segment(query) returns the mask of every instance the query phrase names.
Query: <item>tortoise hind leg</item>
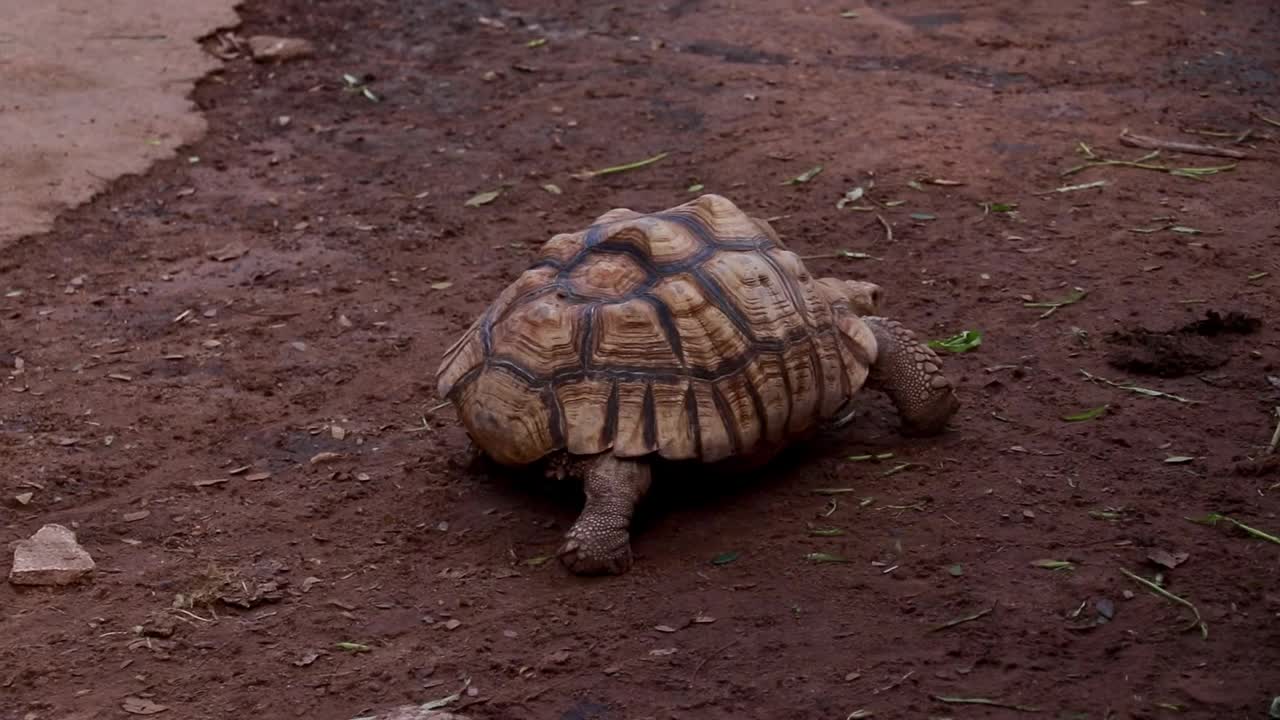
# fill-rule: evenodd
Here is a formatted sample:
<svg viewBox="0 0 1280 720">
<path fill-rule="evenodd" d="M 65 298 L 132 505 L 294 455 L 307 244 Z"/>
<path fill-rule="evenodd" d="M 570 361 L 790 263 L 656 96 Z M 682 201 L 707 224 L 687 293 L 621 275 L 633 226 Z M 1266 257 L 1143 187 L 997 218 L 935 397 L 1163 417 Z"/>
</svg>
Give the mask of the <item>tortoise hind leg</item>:
<svg viewBox="0 0 1280 720">
<path fill-rule="evenodd" d="M 566 541 L 558 552 L 561 562 L 571 571 L 578 575 L 623 574 L 631 567 L 632 559 L 629 537 L 629 525 L 637 503 L 649 488 L 651 480 L 651 469 L 648 462 L 615 458 L 610 452 L 573 462 L 571 474 L 582 481 L 586 497 L 584 509 L 566 535 Z"/>
<path fill-rule="evenodd" d="M 897 322 L 880 317 L 862 317 L 876 338 L 878 354 L 868 379 L 871 385 L 889 394 L 902 419 L 904 431 L 909 434 L 925 435 L 939 433 L 959 407 L 959 402 L 949 379 L 942 373 L 939 359 L 932 349 L 919 342 L 911 332 Z"/>
</svg>

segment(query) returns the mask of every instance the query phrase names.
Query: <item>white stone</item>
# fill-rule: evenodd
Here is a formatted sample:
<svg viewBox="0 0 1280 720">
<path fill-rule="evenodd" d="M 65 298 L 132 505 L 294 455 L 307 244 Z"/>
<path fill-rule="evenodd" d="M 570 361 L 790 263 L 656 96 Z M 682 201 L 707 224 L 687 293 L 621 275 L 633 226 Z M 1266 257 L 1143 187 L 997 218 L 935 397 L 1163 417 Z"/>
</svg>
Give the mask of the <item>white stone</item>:
<svg viewBox="0 0 1280 720">
<path fill-rule="evenodd" d="M 16 585 L 65 585 L 75 582 L 89 573 L 96 567 L 89 554 L 77 543 L 75 533 L 67 528 L 57 524 L 46 524 L 30 538 L 17 543 L 9 581 Z"/>
</svg>

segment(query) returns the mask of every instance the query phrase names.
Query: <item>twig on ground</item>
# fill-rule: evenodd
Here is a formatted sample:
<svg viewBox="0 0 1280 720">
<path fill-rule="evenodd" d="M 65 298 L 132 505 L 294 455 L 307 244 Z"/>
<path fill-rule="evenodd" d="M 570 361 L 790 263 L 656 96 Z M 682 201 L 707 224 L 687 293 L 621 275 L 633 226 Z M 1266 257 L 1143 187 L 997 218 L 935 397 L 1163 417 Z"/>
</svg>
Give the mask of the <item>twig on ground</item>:
<svg viewBox="0 0 1280 720">
<path fill-rule="evenodd" d="M 1130 134 L 1126 129 L 1120 134 L 1119 139 L 1122 144 L 1132 147 L 1151 150 L 1167 150 L 1184 153 L 1244 159 L 1248 157 L 1247 153 L 1237 150 L 1206 145 L 1154 138 L 1146 136 Z"/>
<path fill-rule="evenodd" d="M 1203 404 L 1204 401 L 1200 401 L 1187 398 L 1173 394 L 1129 384 L 1118 383 L 1099 376 L 1093 375 L 1082 369 L 1080 371 L 1088 381 L 1100 382 L 1113 387 L 1127 391 L 1151 397 L 1162 397 L 1182 403 L 1187 404 Z"/>
<path fill-rule="evenodd" d="M 994 605 L 989 608 L 985 609 L 973 614 L 954 619 L 936 627 L 932 628 L 929 632 L 936 632 L 954 627 L 961 624 L 979 619 L 993 612 L 997 605 Z"/>
<path fill-rule="evenodd" d="M 877 213 L 875 217 L 884 228 L 886 232 L 886 241 L 891 243 L 893 240 L 893 232 L 890 225 L 881 214 Z"/>
<path fill-rule="evenodd" d="M 1208 639 L 1208 630 L 1207 625 L 1202 619 L 1197 607 L 1187 600 L 1171 593 L 1155 583 L 1139 576 L 1123 568 L 1119 568 L 1122 573 L 1166 599 L 1182 605 L 1190 609 L 1194 616 L 1193 622 L 1186 626 L 1185 631 L 1199 627 L 1203 639 Z"/>
<path fill-rule="evenodd" d="M 691 689 L 699 673 L 708 662 L 714 657 L 718 656 L 738 643 L 741 638 L 738 638 L 703 658 L 691 673 L 689 681 L 689 686 Z"/>
<path fill-rule="evenodd" d="M 588 170 L 570 175 L 575 179 L 584 180 L 595 177 L 619 173 L 642 168 L 657 162 L 667 157 L 669 153 L 664 152 L 645 159 L 637 161 L 595 170 Z"/>
<path fill-rule="evenodd" d="M 1031 713 L 1037 713 L 1041 710 L 1035 707 L 1013 704 L 1003 702 L 986 698 L 981 698 L 977 697 L 973 698 L 940 696 L 934 695 L 934 699 L 940 702 L 948 704 L 960 704 L 981 705 L 1009 709 Z"/>
<path fill-rule="evenodd" d="M 1266 117 L 1259 113 L 1255 112 L 1254 111 L 1253 115 L 1265 123 L 1272 125 L 1276 127 L 1280 127 L 1280 120 L 1276 120 Z"/>
</svg>

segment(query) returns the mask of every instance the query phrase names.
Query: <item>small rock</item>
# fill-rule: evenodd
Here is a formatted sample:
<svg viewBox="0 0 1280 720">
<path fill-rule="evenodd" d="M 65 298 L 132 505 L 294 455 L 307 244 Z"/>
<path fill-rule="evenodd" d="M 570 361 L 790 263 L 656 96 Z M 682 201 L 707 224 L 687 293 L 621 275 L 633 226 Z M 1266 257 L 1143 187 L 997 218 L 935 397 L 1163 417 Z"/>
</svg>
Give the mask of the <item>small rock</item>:
<svg viewBox="0 0 1280 720">
<path fill-rule="evenodd" d="M 544 659 L 544 664 L 549 664 L 562 665 L 569 661 L 570 657 L 571 657 L 569 652 L 564 650 L 557 650 L 547 655 Z"/>
<path fill-rule="evenodd" d="M 163 638 L 169 638 L 174 634 L 177 628 L 177 620 L 171 615 L 161 611 L 157 611 L 150 614 L 144 623 L 140 627 L 140 632 L 143 636 Z"/>
<path fill-rule="evenodd" d="M 270 60 L 287 61 L 309 57 L 314 54 L 314 47 L 310 41 L 298 38 L 289 38 L 261 35 L 247 39 L 254 61 L 262 62 Z"/>
<path fill-rule="evenodd" d="M 140 715 L 153 715 L 165 712 L 169 709 L 167 706 L 156 703 L 148 699 L 131 696 L 125 698 L 120 708 L 129 714 Z"/>
<path fill-rule="evenodd" d="M 454 630 L 461 626 L 461 621 L 454 619 L 450 619 L 444 623 L 444 627 L 448 630 Z"/>
<path fill-rule="evenodd" d="M 46 524 L 30 538 L 19 542 L 15 548 L 13 565 L 9 577 L 10 582 L 16 585 L 67 585 L 80 579 L 95 569 L 95 564 L 89 554 L 77 543 L 75 533 L 65 527 L 55 524 Z"/>
</svg>

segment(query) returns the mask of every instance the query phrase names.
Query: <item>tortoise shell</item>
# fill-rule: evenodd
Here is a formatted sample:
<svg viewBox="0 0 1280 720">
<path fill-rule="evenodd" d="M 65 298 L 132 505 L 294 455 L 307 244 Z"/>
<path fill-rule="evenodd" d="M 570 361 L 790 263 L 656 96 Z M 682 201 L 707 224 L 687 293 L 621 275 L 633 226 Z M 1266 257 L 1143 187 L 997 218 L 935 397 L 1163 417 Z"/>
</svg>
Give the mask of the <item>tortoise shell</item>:
<svg viewBox="0 0 1280 720">
<path fill-rule="evenodd" d="M 513 282 L 445 353 L 437 375 L 438 393 L 453 402 L 472 440 L 498 463 L 523 466 L 559 449 L 581 456 L 611 451 L 618 457 L 638 457 L 654 453 L 669 460 L 718 460 L 774 451 L 837 414 L 864 383 L 877 346 L 834 279 L 814 280 L 797 255 L 787 249 L 767 222 L 747 216 L 723 196 L 705 195 L 686 204 L 651 215 L 618 208 L 601 216 L 584 231 L 553 236 L 541 249 L 537 261 Z"/>
</svg>

